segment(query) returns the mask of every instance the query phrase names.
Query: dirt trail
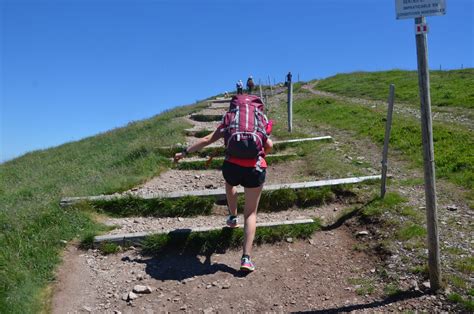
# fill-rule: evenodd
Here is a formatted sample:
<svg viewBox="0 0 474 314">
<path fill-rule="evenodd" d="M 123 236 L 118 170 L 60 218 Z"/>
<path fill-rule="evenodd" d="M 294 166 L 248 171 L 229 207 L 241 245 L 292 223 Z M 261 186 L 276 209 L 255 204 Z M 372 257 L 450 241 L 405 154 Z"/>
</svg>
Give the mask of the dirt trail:
<svg viewBox="0 0 474 314">
<path fill-rule="evenodd" d="M 56 292 L 53 313 L 118 313 L 154 313 L 166 311 L 176 312 L 180 311 L 206 313 L 222 312 L 305 311 L 338 312 L 342 311 L 371 312 L 399 311 L 416 309 L 430 311 L 439 306 L 437 299 L 417 292 L 407 293 L 404 300 L 393 303 L 380 298 L 384 286 L 375 274 L 377 263 L 373 258 L 353 250 L 354 240 L 350 230 L 343 228 L 331 231 L 317 232 L 310 240 L 280 243 L 258 247 L 254 250 L 254 261 L 258 269 L 253 273 L 246 275 L 238 271 L 241 251 L 229 251 L 224 254 L 216 253 L 209 256 L 184 255 L 170 253 L 156 257 L 141 256 L 139 251 L 133 249 L 121 254 L 106 256 L 91 250 L 82 254 L 69 250 L 62 271 L 72 271 L 76 274 L 81 274 L 80 287 L 73 276 L 65 276 L 62 283 L 63 289 Z M 137 284 L 151 287 L 152 293 L 139 295 L 138 299 L 128 303 L 121 298 L 129 293 Z M 405 286 L 409 286 L 410 278 L 404 278 L 400 283 Z M 371 294 L 366 294 L 366 289 L 373 290 Z"/>
</svg>

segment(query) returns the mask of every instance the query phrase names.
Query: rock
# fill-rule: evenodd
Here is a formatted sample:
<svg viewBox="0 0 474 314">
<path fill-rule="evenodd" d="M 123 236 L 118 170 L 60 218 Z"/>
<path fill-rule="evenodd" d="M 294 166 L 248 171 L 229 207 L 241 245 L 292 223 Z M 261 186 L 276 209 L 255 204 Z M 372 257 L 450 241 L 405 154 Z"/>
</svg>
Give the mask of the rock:
<svg viewBox="0 0 474 314">
<path fill-rule="evenodd" d="M 229 289 L 231 286 L 232 285 L 228 282 L 226 282 L 222 284 L 221 288 L 224 289 Z"/>
<path fill-rule="evenodd" d="M 122 312 L 118 310 L 114 310 L 114 312 L 112 313 L 117 314 L 122 314 Z"/>
<path fill-rule="evenodd" d="M 202 177 L 199 175 L 195 175 L 194 177 L 195 179 L 199 179 Z"/>
<path fill-rule="evenodd" d="M 124 301 L 128 301 L 128 295 L 130 294 L 126 293 L 122 295 L 122 300 Z"/>
<path fill-rule="evenodd" d="M 87 306 L 83 306 L 83 308 L 82 309 L 87 312 L 91 313 L 92 312 L 92 308 Z"/>
<path fill-rule="evenodd" d="M 148 294 L 152 292 L 152 291 L 151 287 L 147 286 L 139 285 L 135 285 L 133 289 L 133 292 L 141 294 Z"/>
<path fill-rule="evenodd" d="M 213 281 L 215 282 L 212 282 L 212 286 L 218 286 L 218 282 L 217 281 Z"/>
<path fill-rule="evenodd" d="M 338 208 L 336 206 L 333 210 L 334 212 L 338 211 Z"/>
<path fill-rule="evenodd" d="M 184 218 L 180 217 L 177 218 L 179 222 L 185 221 L 184 220 Z"/>
<path fill-rule="evenodd" d="M 214 187 L 214 185 L 212 184 L 206 184 L 205 187 L 207 189 L 213 189 Z"/>
<path fill-rule="evenodd" d="M 447 208 L 447 210 L 452 211 L 457 211 L 458 209 L 459 208 L 455 205 L 448 205 Z"/>
<path fill-rule="evenodd" d="M 65 240 L 60 240 L 60 243 L 65 244 L 67 244 L 67 241 Z"/>
<path fill-rule="evenodd" d="M 134 218 L 133 223 L 139 223 L 139 220 L 135 219 Z"/>
<path fill-rule="evenodd" d="M 311 239 L 308 240 L 308 241 L 310 245 L 314 245 L 314 241 Z"/>
<path fill-rule="evenodd" d="M 430 289 L 431 287 L 430 282 L 428 281 L 426 281 L 422 283 L 422 286 L 427 289 Z"/>
<path fill-rule="evenodd" d="M 375 273 L 376 271 L 376 269 L 374 268 L 370 270 L 371 273 Z"/>
<path fill-rule="evenodd" d="M 138 297 L 138 295 L 133 292 L 129 292 L 128 297 L 128 301 L 137 299 Z"/>
<path fill-rule="evenodd" d="M 293 238 L 292 237 L 288 237 L 287 239 L 286 237 L 286 242 L 291 243 L 293 243 Z"/>
<path fill-rule="evenodd" d="M 365 236 L 369 235 L 369 232 L 364 230 L 365 231 L 360 231 L 356 233 L 356 236 Z"/>
</svg>

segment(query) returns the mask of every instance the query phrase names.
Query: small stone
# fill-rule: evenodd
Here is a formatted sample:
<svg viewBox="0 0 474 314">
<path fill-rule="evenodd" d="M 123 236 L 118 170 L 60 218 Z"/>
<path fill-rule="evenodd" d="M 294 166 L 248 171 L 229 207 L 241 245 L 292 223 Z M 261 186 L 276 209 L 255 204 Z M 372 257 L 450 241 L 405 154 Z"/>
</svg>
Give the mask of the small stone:
<svg viewBox="0 0 474 314">
<path fill-rule="evenodd" d="M 296 304 L 296 302 L 297 301 L 293 300 L 289 303 L 294 304 Z"/>
<path fill-rule="evenodd" d="M 211 189 L 215 186 L 212 184 L 208 184 L 204 186 L 206 187 L 204 188 L 209 189 Z"/>
<path fill-rule="evenodd" d="M 427 289 L 430 289 L 431 287 L 430 282 L 428 281 L 426 281 L 422 283 L 422 286 Z"/>
<path fill-rule="evenodd" d="M 134 300 L 138 298 L 138 295 L 133 292 L 129 292 L 128 297 L 129 302 L 130 300 Z"/>
<path fill-rule="evenodd" d="M 180 307 L 180 310 L 185 310 L 188 308 L 186 307 L 188 306 L 184 305 Z"/>
<path fill-rule="evenodd" d="M 118 310 L 114 310 L 114 312 L 112 313 L 117 314 L 122 314 L 122 312 Z"/>
<path fill-rule="evenodd" d="M 213 281 L 215 282 L 212 282 L 212 286 L 218 286 L 218 282 L 217 281 Z"/>
<path fill-rule="evenodd" d="M 87 306 L 83 306 L 83 310 L 90 313 L 92 312 L 92 308 Z"/>
<path fill-rule="evenodd" d="M 60 243 L 65 244 L 67 244 L 67 241 L 65 240 L 60 240 Z"/>
<path fill-rule="evenodd" d="M 223 289 L 229 289 L 231 286 L 231 284 L 227 282 L 226 282 L 220 287 Z"/>
<path fill-rule="evenodd" d="M 134 219 L 133 222 L 134 223 L 139 223 L 139 220 L 138 219 Z"/>
<path fill-rule="evenodd" d="M 184 218 L 180 217 L 179 217 L 176 219 L 180 222 L 184 221 Z"/>
<path fill-rule="evenodd" d="M 371 273 L 375 273 L 376 271 L 376 269 L 374 268 L 370 270 Z"/>
<path fill-rule="evenodd" d="M 148 294 L 152 292 L 152 291 L 151 287 L 147 286 L 139 285 L 135 285 L 133 289 L 133 292 L 141 294 Z"/>
<path fill-rule="evenodd" d="M 122 295 L 122 300 L 124 301 L 128 301 L 128 297 L 129 295 L 130 294 L 126 293 Z"/>
<path fill-rule="evenodd" d="M 338 211 L 338 208 L 335 207 L 333 210 L 334 212 Z"/>
<path fill-rule="evenodd" d="M 457 211 L 458 209 L 459 208 L 455 205 L 448 205 L 447 208 L 447 210 L 452 211 Z"/>
<path fill-rule="evenodd" d="M 291 243 L 293 243 L 293 238 L 292 237 L 288 237 L 287 239 L 286 237 L 286 242 Z"/>
<path fill-rule="evenodd" d="M 206 285 L 206 289 L 210 289 L 212 286 L 213 285 L 210 284 Z"/>
<path fill-rule="evenodd" d="M 195 179 L 199 179 L 202 177 L 199 175 L 195 175 L 194 177 Z"/>
<path fill-rule="evenodd" d="M 311 239 L 308 240 L 308 241 L 310 245 L 314 245 L 314 241 Z"/>
<path fill-rule="evenodd" d="M 365 231 L 361 231 L 357 232 L 357 234 L 355 235 L 360 236 L 365 236 L 369 235 L 369 232 L 364 230 Z"/>
</svg>

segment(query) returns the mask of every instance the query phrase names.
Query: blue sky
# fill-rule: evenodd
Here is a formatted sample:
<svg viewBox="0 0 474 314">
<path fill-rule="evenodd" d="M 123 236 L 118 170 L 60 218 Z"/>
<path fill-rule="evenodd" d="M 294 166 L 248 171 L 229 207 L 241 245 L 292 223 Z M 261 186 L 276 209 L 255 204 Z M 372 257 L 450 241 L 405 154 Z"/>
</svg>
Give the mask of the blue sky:
<svg viewBox="0 0 474 314">
<path fill-rule="evenodd" d="M 361 70 L 416 69 L 416 58 L 413 20 L 395 20 L 395 0 L 343 0 L 241 1 L 219 0 L 209 1 L 93 0 L 0 0 L 1 63 L 0 68 L 0 161 L 8 160 L 29 151 L 46 148 L 79 139 L 125 125 L 130 121 L 144 119 L 175 106 L 187 104 L 233 88 L 236 80 L 252 75 L 257 79 L 271 77 L 281 82 L 288 71 L 304 80 L 326 77 L 337 73 Z M 430 32 L 428 38 L 430 66 L 435 69 L 474 67 L 474 0 L 447 0 L 447 15 L 440 17 L 429 17 Z"/>
</svg>

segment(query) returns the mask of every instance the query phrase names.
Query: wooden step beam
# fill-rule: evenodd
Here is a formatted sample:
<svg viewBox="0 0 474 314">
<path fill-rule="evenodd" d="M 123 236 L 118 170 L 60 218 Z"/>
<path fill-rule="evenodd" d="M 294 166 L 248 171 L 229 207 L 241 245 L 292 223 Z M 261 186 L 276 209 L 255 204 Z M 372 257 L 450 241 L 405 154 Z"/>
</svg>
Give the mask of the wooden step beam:
<svg viewBox="0 0 474 314">
<path fill-rule="evenodd" d="M 333 186 L 347 184 L 353 184 L 382 179 L 380 175 L 375 175 L 369 176 L 344 178 L 294 183 L 264 185 L 263 191 L 273 191 L 283 189 L 303 189 L 316 188 L 328 186 Z M 218 200 L 226 199 L 225 189 L 219 189 L 190 191 L 184 192 L 179 191 L 168 193 L 159 193 L 149 194 L 138 198 L 146 199 L 165 198 L 172 199 L 181 198 L 186 196 L 205 197 L 214 197 Z M 60 200 L 60 206 L 68 206 L 83 201 L 109 201 L 131 197 L 127 194 L 119 194 L 115 195 L 102 195 L 94 196 L 72 197 L 66 197 Z M 243 187 L 238 186 L 237 190 L 238 194 L 244 191 Z"/>
<path fill-rule="evenodd" d="M 181 233 L 186 234 L 196 232 L 208 232 L 212 231 L 221 230 L 229 227 L 191 227 L 189 228 L 184 228 L 168 230 L 152 231 L 144 232 L 128 233 L 112 235 L 108 235 L 96 236 L 94 239 L 94 245 L 97 245 L 103 242 L 117 243 L 118 244 L 122 243 L 124 244 L 129 243 L 138 244 L 144 239 L 149 236 L 154 235 L 173 233 L 177 234 Z M 313 219 L 301 219 L 299 220 L 295 220 L 272 222 L 257 223 L 257 228 L 262 227 L 273 227 L 287 225 L 310 224 L 314 222 Z M 239 224 L 238 228 L 242 228 L 244 226 Z"/>
</svg>

